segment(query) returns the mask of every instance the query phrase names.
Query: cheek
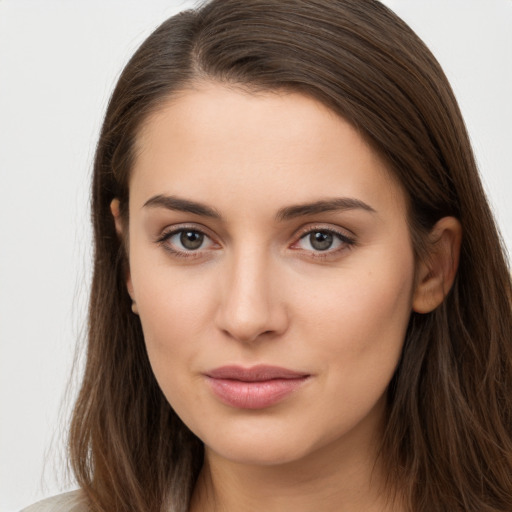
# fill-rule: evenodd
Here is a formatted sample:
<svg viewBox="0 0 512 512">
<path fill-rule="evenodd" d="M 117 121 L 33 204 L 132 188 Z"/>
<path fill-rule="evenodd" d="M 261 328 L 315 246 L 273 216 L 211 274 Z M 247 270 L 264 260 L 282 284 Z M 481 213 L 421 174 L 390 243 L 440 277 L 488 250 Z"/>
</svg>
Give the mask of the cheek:
<svg viewBox="0 0 512 512">
<path fill-rule="evenodd" d="M 212 308 L 211 289 L 207 279 L 189 276 L 186 272 L 174 271 L 170 268 L 147 270 L 138 282 L 134 282 L 134 288 L 137 293 L 137 301 L 144 334 L 148 350 L 177 352 L 192 349 L 201 337 L 199 334 L 205 329 L 205 320 Z"/>
<path fill-rule="evenodd" d="M 161 272 L 154 281 L 147 274 L 143 285 L 138 288 L 139 312 L 149 361 L 156 379 L 168 402 L 178 411 L 188 411 L 189 404 L 201 399 L 198 388 L 190 385 L 190 371 L 201 352 L 199 340 L 203 339 L 204 324 L 199 316 L 205 312 L 204 295 L 193 291 L 193 287 L 184 285 L 171 275 L 164 279 Z M 191 420 L 186 414 L 183 418 L 186 422 Z"/>
<path fill-rule="evenodd" d="M 395 367 L 401 352 L 412 307 L 414 266 L 413 259 L 407 256 L 389 263 L 382 259 L 375 259 L 371 265 L 361 259 L 359 268 L 341 270 L 336 278 L 330 277 L 313 293 L 306 293 L 306 282 L 303 292 L 298 294 L 300 301 L 296 305 L 296 310 L 300 311 L 298 318 L 307 339 L 317 340 L 316 349 L 323 351 L 330 365 L 336 364 L 343 367 L 345 372 L 355 374 L 368 368 L 372 371 L 377 368 L 387 373 Z"/>
<path fill-rule="evenodd" d="M 202 275 L 190 268 L 182 268 L 169 265 L 161 256 L 155 257 L 155 252 L 138 250 L 134 242 L 130 257 L 131 277 L 149 359 L 157 381 L 166 394 L 168 390 L 180 394 L 180 375 L 189 369 L 200 350 L 200 340 L 204 339 L 205 319 L 211 310 L 211 297 L 208 273 Z"/>
<path fill-rule="evenodd" d="M 413 264 L 403 265 L 363 273 L 359 272 L 352 277 L 347 273 L 325 286 L 321 294 L 303 294 L 302 311 L 300 315 L 300 329 L 312 355 L 318 363 L 323 392 L 322 404 L 310 404 L 315 410 L 314 416 L 318 421 L 321 417 L 327 427 L 322 435 L 322 440 L 334 439 L 340 431 L 347 432 L 367 418 L 373 417 L 376 421 L 384 406 L 382 400 L 400 358 L 411 311 L 413 280 Z"/>
<path fill-rule="evenodd" d="M 173 279 L 162 281 L 161 275 L 159 281 L 152 285 L 150 279 L 138 288 L 138 300 L 140 315 L 146 339 L 154 343 L 161 343 L 166 345 L 174 339 L 179 339 L 186 335 L 190 337 L 191 332 L 199 328 L 199 313 L 205 310 L 205 298 L 203 294 L 191 291 L 189 286 L 182 287 Z M 166 287 L 165 282 L 169 283 Z"/>
</svg>

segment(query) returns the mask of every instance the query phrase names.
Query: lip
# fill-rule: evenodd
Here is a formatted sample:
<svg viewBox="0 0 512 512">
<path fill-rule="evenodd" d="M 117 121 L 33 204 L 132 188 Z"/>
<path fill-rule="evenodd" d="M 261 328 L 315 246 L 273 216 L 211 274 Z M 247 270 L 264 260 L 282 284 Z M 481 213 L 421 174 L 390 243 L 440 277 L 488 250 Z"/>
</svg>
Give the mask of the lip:
<svg viewBox="0 0 512 512">
<path fill-rule="evenodd" d="M 206 372 L 205 376 L 211 390 L 221 402 L 234 408 L 247 409 L 262 409 L 278 403 L 302 386 L 312 375 L 280 367 L 265 365 L 258 365 L 250 368 L 246 368 L 238 366 L 225 366 Z"/>
</svg>

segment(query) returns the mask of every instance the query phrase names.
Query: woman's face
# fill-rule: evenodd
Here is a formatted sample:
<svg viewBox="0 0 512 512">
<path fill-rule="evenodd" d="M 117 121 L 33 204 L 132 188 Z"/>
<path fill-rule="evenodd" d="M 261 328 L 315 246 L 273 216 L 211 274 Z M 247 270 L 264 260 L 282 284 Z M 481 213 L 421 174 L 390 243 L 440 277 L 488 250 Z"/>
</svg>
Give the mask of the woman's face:
<svg viewBox="0 0 512 512">
<path fill-rule="evenodd" d="M 405 196 L 382 162 L 351 125 L 314 100 L 296 93 L 251 93 L 213 84 L 180 93 L 148 120 L 138 139 L 138 152 L 130 182 L 129 227 L 130 292 L 140 315 L 150 362 L 161 389 L 179 416 L 218 458 L 254 464 L 276 464 L 294 461 L 319 452 L 365 453 L 374 445 L 382 426 L 386 390 L 399 360 L 414 293 L 414 257 L 407 225 Z"/>
</svg>

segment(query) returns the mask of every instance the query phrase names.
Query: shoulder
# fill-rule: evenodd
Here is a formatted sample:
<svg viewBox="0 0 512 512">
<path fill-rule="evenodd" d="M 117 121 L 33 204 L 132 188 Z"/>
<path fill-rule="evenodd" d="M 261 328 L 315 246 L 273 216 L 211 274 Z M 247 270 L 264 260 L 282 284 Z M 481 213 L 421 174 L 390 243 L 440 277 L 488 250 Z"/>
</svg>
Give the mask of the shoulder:
<svg viewBox="0 0 512 512">
<path fill-rule="evenodd" d="M 22 510 L 21 512 L 88 512 L 88 508 L 82 492 L 80 490 L 76 490 L 55 496 L 38 502 Z"/>
</svg>

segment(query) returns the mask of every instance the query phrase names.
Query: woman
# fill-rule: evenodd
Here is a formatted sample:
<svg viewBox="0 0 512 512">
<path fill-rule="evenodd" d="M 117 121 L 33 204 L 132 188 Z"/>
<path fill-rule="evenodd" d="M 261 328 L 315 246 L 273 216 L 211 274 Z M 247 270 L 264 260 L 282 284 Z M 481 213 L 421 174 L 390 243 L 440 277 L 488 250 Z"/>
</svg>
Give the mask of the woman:
<svg viewBox="0 0 512 512">
<path fill-rule="evenodd" d="M 109 104 L 96 154 L 93 188 L 95 263 L 91 298 L 87 365 L 71 428 L 69 454 L 81 491 L 32 510 L 154 511 L 279 510 L 507 511 L 512 509 L 511 330 L 511 283 L 499 237 L 481 186 L 461 115 L 446 79 L 435 59 L 410 29 L 379 2 L 355 0 L 213 1 L 168 20 L 148 38 L 124 69 Z"/>
</svg>

